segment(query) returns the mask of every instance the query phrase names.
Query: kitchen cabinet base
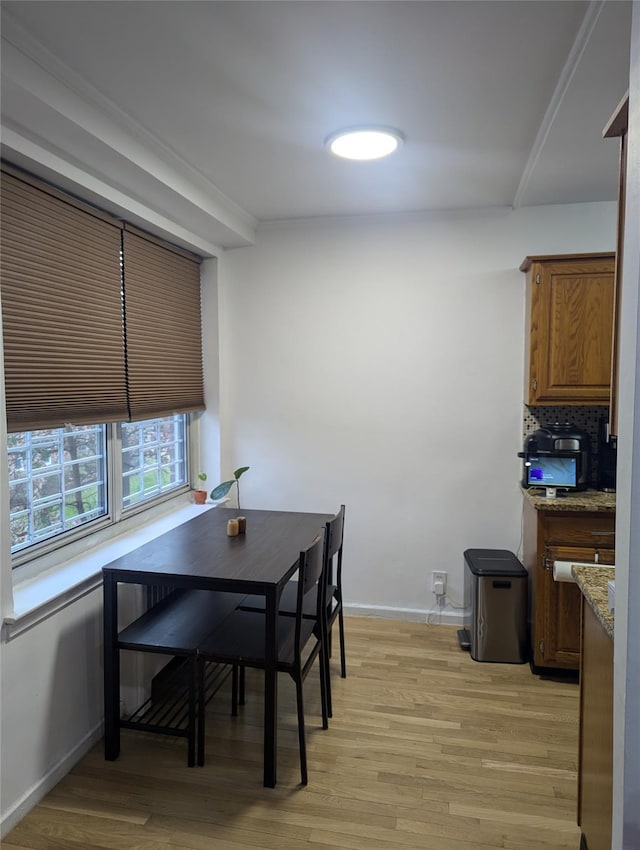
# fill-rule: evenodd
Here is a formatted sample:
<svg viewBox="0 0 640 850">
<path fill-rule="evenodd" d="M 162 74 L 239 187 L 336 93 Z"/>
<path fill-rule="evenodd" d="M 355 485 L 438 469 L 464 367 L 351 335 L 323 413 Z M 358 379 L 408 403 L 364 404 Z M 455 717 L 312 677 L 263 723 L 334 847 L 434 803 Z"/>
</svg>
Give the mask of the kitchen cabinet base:
<svg viewBox="0 0 640 850">
<path fill-rule="evenodd" d="M 614 564 L 615 560 L 615 514 L 611 512 L 587 511 L 566 511 L 539 509 L 525 499 L 524 511 L 523 562 L 529 574 L 529 613 L 532 660 L 535 667 L 545 671 L 567 670 L 577 674 L 580 662 L 580 616 L 581 594 L 577 584 L 553 580 L 553 562 Z"/>
<path fill-rule="evenodd" d="M 580 696 L 580 727 L 578 761 L 578 823 L 592 850 L 611 850 L 613 791 L 613 643 L 590 604 L 583 597 L 582 604 L 582 642 Z"/>
</svg>

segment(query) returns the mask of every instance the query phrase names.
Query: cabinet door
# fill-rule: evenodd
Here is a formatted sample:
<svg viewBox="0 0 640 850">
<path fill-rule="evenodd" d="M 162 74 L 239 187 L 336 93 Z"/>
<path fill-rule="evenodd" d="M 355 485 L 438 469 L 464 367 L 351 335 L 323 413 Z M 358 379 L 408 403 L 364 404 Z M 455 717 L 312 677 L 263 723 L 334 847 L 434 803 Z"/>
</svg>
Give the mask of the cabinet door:
<svg viewBox="0 0 640 850">
<path fill-rule="evenodd" d="M 530 308 L 529 371 L 528 404 L 610 404 L 610 390 L 614 301 L 614 254 L 604 258 L 585 258 L 539 261 L 532 263 L 529 287 Z"/>
<path fill-rule="evenodd" d="M 545 553 L 545 567 L 543 571 L 544 594 L 543 645 L 541 652 L 545 663 L 553 663 L 578 669 L 580 658 L 580 622 L 581 592 L 576 584 L 569 582 L 558 582 L 553 579 L 553 561 L 588 562 L 597 562 L 603 565 L 615 564 L 615 551 L 611 549 L 598 549 L 590 547 L 564 546 L 549 546 Z"/>
<path fill-rule="evenodd" d="M 580 682 L 580 724 L 578 798 L 578 822 L 590 850 L 610 850 L 612 835 L 613 759 L 613 644 L 588 603 L 583 602 L 582 635 L 582 652 Z"/>
</svg>

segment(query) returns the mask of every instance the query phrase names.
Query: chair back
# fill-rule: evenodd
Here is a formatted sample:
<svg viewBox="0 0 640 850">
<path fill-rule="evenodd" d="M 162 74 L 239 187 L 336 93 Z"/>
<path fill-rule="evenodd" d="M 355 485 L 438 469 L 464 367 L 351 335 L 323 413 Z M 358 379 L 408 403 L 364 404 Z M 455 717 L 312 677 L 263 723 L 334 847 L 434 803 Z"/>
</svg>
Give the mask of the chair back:
<svg viewBox="0 0 640 850">
<path fill-rule="evenodd" d="M 340 509 L 334 518 L 326 523 L 325 541 L 326 549 L 326 556 L 329 561 L 341 550 L 343 543 L 344 522 L 345 510 L 345 506 L 341 505 Z"/>
<path fill-rule="evenodd" d="M 333 584 L 333 560 L 336 554 L 338 555 L 337 562 L 337 569 L 336 580 L 339 587 L 341 584 L 342 554 L 345 510 L 345 506 L 341 505 L 340 509 L 333 519 L 327 522 L 325 526 L 325 550 L 324 554 L 325 562 L 325 577 L 324 584 L 326 589 Z M 327 597 L 327 604 L 330 600 Z"/>
<path fill-rule="evenodd" d="M 300 553 L 300 576 L 301 592 L 303 596 L 311 590 L 318 581 L 322 573 L 323 563 L 323 539 L 324 535 L 322 531 L 307 549 Z"/>
<path fill-rule="evenodd" d="M 298 650 L 300 649 L 300 638 L 304 604 L 304 596 L 311 591 L 314 586 L 318 585 L 318 611 L 322 610 L 321 606 L 324 602 L 324 583 L 320 580 L 323 575 L 324 563 L 324 531 L 321 531 L 308 548 L 300 552 L 299 561 L 299 572 L 296 611 L 295 644 Z"/>
</svg>

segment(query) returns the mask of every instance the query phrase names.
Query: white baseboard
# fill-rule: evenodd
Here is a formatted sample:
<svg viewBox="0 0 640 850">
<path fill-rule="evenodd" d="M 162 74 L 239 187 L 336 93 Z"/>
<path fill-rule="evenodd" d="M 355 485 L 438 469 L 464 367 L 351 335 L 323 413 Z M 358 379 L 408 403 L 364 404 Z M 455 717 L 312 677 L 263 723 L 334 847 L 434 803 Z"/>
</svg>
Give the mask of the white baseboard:
<svg viewBox="0 0 640 850">
<path fill-rule="evenodd" d="M 102 721 L 84 737 L 79 743 L 42 777 L 12 806 L 2 814 L 0 822 L 0 838 L 4 838 L 8 832 L 16 826 L 19 822 L 74 766 L 103 736 L 103 725 Z"/>
<path fill-rule="evenodd" d="M 439 609 L 414 609 L 372 605 L 349 604 L 344 606 L 345 615 L 404 620 L 410 622 L 420 622 L 434 624 L 463 626 L 463 610 Z"/>
</svg>

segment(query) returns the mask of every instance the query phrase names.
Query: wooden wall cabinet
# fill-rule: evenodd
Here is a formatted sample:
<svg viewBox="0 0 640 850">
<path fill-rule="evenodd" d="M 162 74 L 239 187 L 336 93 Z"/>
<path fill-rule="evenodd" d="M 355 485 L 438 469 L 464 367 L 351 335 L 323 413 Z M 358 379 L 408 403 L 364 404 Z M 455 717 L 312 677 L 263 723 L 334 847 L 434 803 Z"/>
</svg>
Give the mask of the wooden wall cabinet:
<svg viewBox="0 0 640 850">
<path fill-rule="evenodd" d="M 577 562 L 597 562 L 603 565 L 615 564 L 615 514 L 601 512 L 577 513 L 537 510 L 525 500 L 523 561 L 529 575 L 530 627 L 533 669 L 548 669 L 578 670 L 580 662 L 580 626 L 581 594 L 577 584 L 553 580 L 553 560 Z"/>
<path fill-rule="evenodd" d="M 526 297 L 527 310 L 525 403 L 531 405 L 608 405 L 610 401 L 615 285 L 615 253 L 600 254 L 528 256 L 519 268 L 527 274 Z"/>
</svg>

